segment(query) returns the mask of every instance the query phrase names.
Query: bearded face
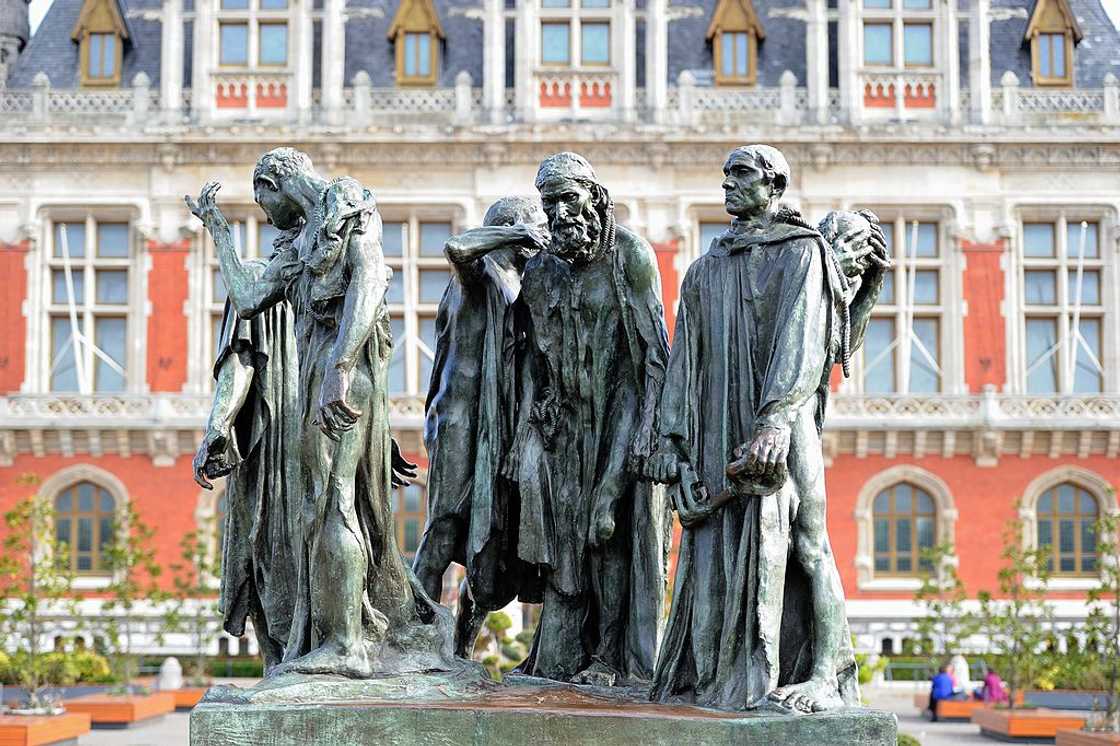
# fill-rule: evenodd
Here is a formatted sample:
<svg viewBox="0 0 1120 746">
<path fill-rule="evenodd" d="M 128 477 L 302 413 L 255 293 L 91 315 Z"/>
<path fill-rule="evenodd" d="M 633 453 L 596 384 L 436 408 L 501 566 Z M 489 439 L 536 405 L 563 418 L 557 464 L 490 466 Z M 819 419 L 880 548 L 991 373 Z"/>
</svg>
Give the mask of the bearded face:
<svg viewBox="0 0 1120 746">
<path fill-rule="evenodd" d="M 596 258 L 599 251 L 602 228 L 602 220 L 591 190 L 580 182 L 573 179 L 557 179 L 541 185 L 541 202 L 548 220 L 548 226 L 551 237 L 551 251 L 561 258 L 574 264 L 584 264 Z"/>
</svg>

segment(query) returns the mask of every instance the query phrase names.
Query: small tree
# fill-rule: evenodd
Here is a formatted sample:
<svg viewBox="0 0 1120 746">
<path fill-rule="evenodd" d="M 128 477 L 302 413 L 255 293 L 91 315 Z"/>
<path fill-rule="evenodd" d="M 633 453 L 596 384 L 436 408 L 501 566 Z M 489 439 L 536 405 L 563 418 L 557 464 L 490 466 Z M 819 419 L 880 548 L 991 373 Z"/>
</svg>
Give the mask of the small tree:
<svg viewBox="0 0 1120 746">
<path fill-rule="evenodd" d="M 1010 707 L 1014 708 L 1017 695 L 1033 681 L 1042 665 L 1041 651 L 1050 637 L 1052 611 L 1044 596 L 1051 572 L 1048 546 L 1030 550 L 1023 546 L 1023 523 L 1016 519 L 1008 522 L 1004 532 L 1001 556 L 1005 563 L 998 573 L 999 598 L 995 599 L 987 590 L 978 594 L 981 610 L 979 622 L 994 650 L 1003 660 L 1003 675 L 1007 685 Z"/>
<path fill-rule="evenodd" d="M 155 533 L 153 529 L 143 522 L 132 503 L 128 503 L 122 514 L 118 514 L 121 523 L 114 527 L 112 539 L 104 552 L 107 568 L 111 574 L 111 583 L 105 590 L 108 596 L 103 602 L 99 623 L 105 634 L 115 675 L 120 682 L 123 693 L 133 693 L 131 682 L 136 672 L 136 663 L 133 651 L 133 638 L 139 606 L 146 603 L 161 604 L 167 601 L 169 594 L 159 588 L 158 580 L 163 570 L 156 560 L 152 543 Z M 162 635 L 161 629 L 156 638 Z"/>
<path fill-rule="evenodd" d="M 68 547 L 55 539 L 55 510 L 50 502 L 35 495 L 20 502 L 3 516 L 6 530 L 0 555 L 0 628 L 3 632 L 2 638 L 14 641 L 13 668 L 18 671 L 20 682 L 28 691 L 26 706 L 33 709 L 54 707 L 45 694 L 47 660 L 40 646 L 43 633 L 43 617 L 47 612 L 75 617 L 75 601 L 71 595 L 73 578 Z M 20 485 L 32 487 L 39 481 L 33 475 L 24 475 L 17 480 Z"/>
<path fill-rule="evenodd" d="M 931 666 L 936 670 L 939 657 L 963 652 L 964 642 L 977 631 L 978 623 L 976 617 L 966 609 L 967 594 L 953 561 L 954 551 L 952 544 L 943 542 L 921 553 L 922 582 L 915 594 L 915 601 L 922 608 L 923 614 L 918 621 L 917 628 L 923 651 L 929 657 Z"/>
<path fill-rule="evenodd" d="M 220 546 L 217 552 L 211 551 L 211 531 L 191 531 L 180 541 L 181 561 L 170 566 L 173 576 L 173 604 L 166 618 L 168 629 L 185 630 L 191 635 L 196 656 L 188 674 L 188 681 L 193 686 L 203 686 L 207 683 L 206 644 L 217 630 L 218 609 L 213 582 L 220 574 Z"/>
<path fill-rule="evenodd" d="M 1104 513 L 1098 522 L 1096 531 L 1098 560 L 1100 573 L 1100 585 L 1089 592 L 1090 612 L 1086 621 L 1086 650 L 1091 654 L 1097 654 L 1099 661 L 1097 668 L 1105 673 L 1106 685 L 1106 707 L 1101 729 L 1120 733 L 1120 536 L 1120 520 L 1115 514 Z"/>
</svg>

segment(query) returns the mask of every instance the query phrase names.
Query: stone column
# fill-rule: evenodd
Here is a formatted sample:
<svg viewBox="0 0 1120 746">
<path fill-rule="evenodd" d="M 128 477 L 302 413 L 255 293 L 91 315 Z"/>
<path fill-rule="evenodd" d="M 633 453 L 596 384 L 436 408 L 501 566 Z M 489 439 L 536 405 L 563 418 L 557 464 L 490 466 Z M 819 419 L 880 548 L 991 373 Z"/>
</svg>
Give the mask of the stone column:
<svg viewBox="0 0 1120 746">
<path fill-rule="evenodd" d="M 849 123 L 857 125 L 862 121 L 863 105 L 863 92 L 858 70 L 861 66 L 859 55 L 862 47 L 860 37 L 860 0 L 839 0 L 838 45 L 838 66 L 841 107 Z"/>
<path fill-rule="evenodd" d="M 184 33 L 182 13 L 182 0 L 164 0 L 161 23 L 160 104 L 165 120 L 170 122 L 179 119 L 182 104 L 184 43 Z"/>
<path fill-rule="evenodd" d="M 345 0 L 324 0 L 321 32 L 322 36 L 321 51 L 321 104 L 324 118 L 327 124 L 336 125 L 342 122 L 344 98 L 343 94 L 345 67 L 345 32 L 344 23 Z"/>
<path fill-rule="evenodd" d="M 211 1 L 198 0 L 195 4 L 195 16 L 193 24 L 193 40 L 191 94 L 191 107 L 194 118 L 204 122 L 209 119 L 213 110 L 215 94 L 211 80 L 211 71 L 215 64 L 215 51 L 213 47 L 215 32 Z"/>
<path fill-rule="evenodd" d="M 537 3 L 533 0 L 521 0 L 518 4 L 517 29 L 515 41 L 515 85 L 516 97 L 515 104 L 519 119 L 529 122 L 536 121 L 539 99 L 539 91 L 534 84 L 533 72 L 539 57 L 539 41 L 540 33 L 537 10 Z M 573 97 L 578 97 L 578 91 L 573 90 Z"/>
<path fill-rule="evenodd" d="M 492 124 L 503 124 L 505 120 L 506 62 L 504 0 L 485 0 L 484 7 L 483 34 L 483 98 L 484 120 Z"/>
<path fill-rule="evenodd" d="M 311 16 L 312 0 L 296 0 L 293 4 L 291 28 L 295 31 L 294 60 L 290 66 L 295 70 L 288 94 L 288 110 L 301 122 L 306 122 L 310 117 L 312 105 L 313 35 L 313 21 Z"/>
<path fill-rule="evenodd" d="M 827 0 L 807 0 L 806 45 L 807 56 L 806 81 L 809 115 L 809 123 L 826 124 L 829 119 L 829 60 Z"/>
<path fill-rule="evenodd" d="M 646 28 L 645 73 L 646 107 L 650 112 L 654 123 L 662 124 L 667 121 L 667 100 L 668 78 L 667 49 L 668 22 L 667 11 L 667 0 L 647 0 L 646 11 Z"/>
<path fill-rule="evenodd" d="M 961 120 L 960 100 L 959 25 L 957 3 L 947 3 L 941 5 L 944 21 L 942 25 L 943 32 L 941 36 L 940 45 L 943 51 L 945 63 L 943 67 L 942 84 L 936 94 L 938 98 L 938 108 L 952 125 L 959 125 Z"/>
<path fill-rule="evenodd" d="M 991 119 L 991 64 L 989 51 L 990 41 L 990 0 L 972 0 L 969 19 L 969 75 L 970 97 L 970 116 L 973 124 L 989 124 Z"/>
<path fill-rule="evenodd" d="M 636 118 L 636 41 L 634 0 L 619 0 L 615 3 L 612 45 L 617 52 L 615 66 L 619 71 L 619 91 L 612 91 L 612 104 L 624 122 L 634 122 Z"/>
</svg>

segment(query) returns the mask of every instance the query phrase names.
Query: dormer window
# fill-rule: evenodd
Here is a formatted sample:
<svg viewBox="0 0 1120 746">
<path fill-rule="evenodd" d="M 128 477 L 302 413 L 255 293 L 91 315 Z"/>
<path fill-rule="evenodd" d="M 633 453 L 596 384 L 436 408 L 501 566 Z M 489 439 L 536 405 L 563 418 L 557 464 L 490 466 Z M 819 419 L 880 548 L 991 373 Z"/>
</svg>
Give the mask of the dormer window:
<svg viewBox="0 0 1120 746">
<path fill-rule="evenodd" d="M 757 80 L 757 58 L 758 42 L 764 38 L 764 32 L 750 0 L 720 0 L 715 9 L 707 34 L 708 40 L 712 43 L 715 78 L 717 85 L 754 85 Z"/>
<path fill-rule="evenodd" d="M 438 17 L 431 0 L 403 0 L 399 5 L 388 34 L 395 46 L 398 85 L 419 86 L 435 86 L 439 77 L 439 42 L 444 37 Z"/>
<path fill-rule="evenodd" d="M 1058 86 L 1073 87 L 1073 62 L 1074 48 L 1083 36 L 1067 0 L 1038 0 L 1028 23 L 1024 40 L 1031 44 L 1033 82 L 1038 86 Z"/>
<path fill-rule="evenodd" d="M 115 86 L 120 84 L 123 53 L 123 42 L 129 38 L 128 30 L 116 0 L 85 0 L 71 35 L 72 40 L 79 44 L 80 78 L 82 86 Z"/>
</svg>

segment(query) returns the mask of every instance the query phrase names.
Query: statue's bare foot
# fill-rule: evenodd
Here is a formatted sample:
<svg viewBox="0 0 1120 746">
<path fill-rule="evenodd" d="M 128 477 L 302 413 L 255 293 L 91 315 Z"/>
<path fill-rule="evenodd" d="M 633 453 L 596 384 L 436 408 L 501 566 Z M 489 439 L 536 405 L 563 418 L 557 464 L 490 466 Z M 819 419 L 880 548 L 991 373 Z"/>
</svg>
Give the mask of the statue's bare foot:
<svg viewBox="0 0 1120 746">
<path fill-rule="evenodd" d="M 835 679 L 811 679 L 805 682 L 780 687 L 768 695 L 769 699 L 792 711 L 807 713 L 819 712 L 843 706 Z"/>
<path fill-rule="evenodd" d="M 269 674 L 273 676 L 289 673 L 320 674 L 332 674 L 354 678 L 370 678 L 374 674 L 364 643 L 350 648 L 334 642 L 327 642 L 320 647 L 300 657 L 277 666 Z"/>
<path fill-rule="evenodd" d="M 608 666 L 598 661 L 593 661 L 587 668 L 575 675 L 572 679 L 572 683 L 586 685 L 605 687 L 609 687 L 614 686 L 618 677 L 618 673 Z"/>
</svg>

